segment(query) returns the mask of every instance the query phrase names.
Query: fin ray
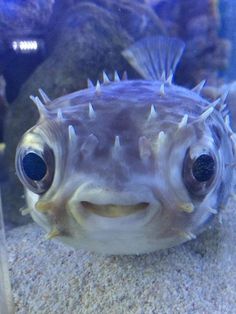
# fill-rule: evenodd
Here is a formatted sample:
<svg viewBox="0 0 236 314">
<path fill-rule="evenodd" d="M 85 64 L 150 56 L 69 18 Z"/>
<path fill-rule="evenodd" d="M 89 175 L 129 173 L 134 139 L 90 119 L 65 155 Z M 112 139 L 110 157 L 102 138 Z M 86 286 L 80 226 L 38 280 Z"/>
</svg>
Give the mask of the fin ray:
<svg viewBox="0 0 236 314">
<path fill-rule="evenodd" d="M 146 79 L 151 80 L 166 80 L 170 75 L 174 74 L 176 67 L 182 55 L 184 48 L 184 43 L 180 40 L 176 38 L 165 37 L 159 36 L 153 36 L 142 39 L 134 44 L 129 48 L 124 50 L 122 54 L 126 59 L 138 72 L 142 76 Z"/>
</svg>

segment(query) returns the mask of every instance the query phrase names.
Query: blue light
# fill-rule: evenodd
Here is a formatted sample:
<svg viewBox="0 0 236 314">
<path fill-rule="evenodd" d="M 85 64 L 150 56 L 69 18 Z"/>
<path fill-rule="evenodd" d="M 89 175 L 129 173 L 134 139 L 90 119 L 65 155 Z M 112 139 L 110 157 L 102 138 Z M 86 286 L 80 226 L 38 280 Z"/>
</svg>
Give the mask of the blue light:
<svg viewBox="0 0 236 314">
<path fill-rule="evenodd" d="M 21 52 L 25 53 L 36 52 L 39 48 L 39 42 L 36 40 L 13 40 L 11 44 L 12 49 L 17 52 Z"/>
</svg>

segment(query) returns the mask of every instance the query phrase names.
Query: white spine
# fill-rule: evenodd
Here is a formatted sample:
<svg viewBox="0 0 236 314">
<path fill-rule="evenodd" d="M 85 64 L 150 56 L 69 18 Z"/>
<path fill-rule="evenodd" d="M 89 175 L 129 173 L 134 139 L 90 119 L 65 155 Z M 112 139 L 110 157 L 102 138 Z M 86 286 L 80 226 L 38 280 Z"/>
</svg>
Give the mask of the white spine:
<svg viewBox="0 0 236 314">
<path fill-rule="evenodd" d="M 101 86 L 99 81 L 97 81 L 96 86 L 95 88 L 97 93 L 100 93 L 101 91 Z"/>
<path fill-rule="evenodd" d="M 44 91 L 40 88 L 38 90 L 45 104 L 48 104 L 51 100 L 50 99 Z"/>
<path fill-rule="evenodd" d="M 105 72 L 104 70 L 103 72 L 103 83 L 106 84 L 110 83 L 110 81 L 106 73 Z"/>
<path fill-rule="evenodd" d="M 163 82 L 160 87 L 160 91 L 159 89 L 161 95 L 163 95 L 161 96 L 165 95 L 165 86 Z"/>
<path fill-rule="evenodd" d="M 188 114 L 185 114 L 182 118 L 178 125 L 179 130 L 180 129 L 183 128 L 187 126 L 188 118 Z"/>
<path fill-rule="evenodd" d="M 197 92 L 195 93 L 200 94 L 206 82 L 206 80 L 202 80 L 201 82 L 192 89 L 192 91 Z"/>
<path fill-rule="evenodd" d="M 199 119 L 203 121 L 204 121 L 211 115 L 214 110 L 214 108 L 215 107 L 211 106 L 203 112 L 200 116 Z"/>
<path fill-rule="evenodd" d="M 150 114 L 149 112 L 148 121 L 158 118 L 157 117 L 157 113 L 155 109 L 154 105 L 151 105 Z"/>
<path fill-rule="evenodd" d="M 120 82 L 120 78 L 116 70 L 114 73 L 114 81 L 116 82 Z"/>
<path fill-rule="evenodd" d="M 89 103 L 89 118 L 92 120 L 94 120 L 96 116 L 96 114 L 91 103 Z"/>
</svg>

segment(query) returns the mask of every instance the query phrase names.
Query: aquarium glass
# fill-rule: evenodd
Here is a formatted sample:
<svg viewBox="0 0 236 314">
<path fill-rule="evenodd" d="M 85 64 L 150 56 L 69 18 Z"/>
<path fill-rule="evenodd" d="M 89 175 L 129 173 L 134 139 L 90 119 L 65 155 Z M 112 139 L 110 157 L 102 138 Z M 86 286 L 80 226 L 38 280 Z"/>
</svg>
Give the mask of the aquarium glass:
<svg viewBox="0 0 236 314">
<path fill-rule="evenodd" d="M 232 0 L 119 0 L 9 0 L 0 2 L 0 198 L 0 314 L 119 313 L 236 313 L 235 191 L 236 95 L 236 2 Z"/>
</svg>

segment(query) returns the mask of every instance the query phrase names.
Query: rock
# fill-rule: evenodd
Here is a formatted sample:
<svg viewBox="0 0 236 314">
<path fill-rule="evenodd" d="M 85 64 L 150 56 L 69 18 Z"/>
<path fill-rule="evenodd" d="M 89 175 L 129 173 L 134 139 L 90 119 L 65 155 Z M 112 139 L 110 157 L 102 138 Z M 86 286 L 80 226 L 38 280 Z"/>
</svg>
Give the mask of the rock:
<svg viewBox="0 0 236 314">
<path fill-rule="evenodd" d="M 186 49 L 181 64 L 178 70 L 176 80 L 182 85 L 192 87 L 205 78 L 210 85 L 217 85 L 223 82 L 218 77 L 219 70 L 224 70 L 228 65 L 230 53 L 230 42 L 224 38 L 220 38 L 219 34 L 220 20 L 220 14 L 218 4 L 218 2 L 214 0 L 198 1 L 189 1 L 181 0 L 177 1 L 173 0 L 167 1 L 154 1 L 154 7 L 157 14 L 165 26 L 169 34 L 179 37 L 186 43 Z"/>
<path fill-rule="evenodd" d="M 37 35 L 42 33 L 42 29 L 44 29 L 47 25 L 51 16 L 54 4 L 54 0 L 42 1 L 44 0 L 36 0 L 8 1 L 0 0 L 0 41 L 8 41 L 10 36 L 20 36 L 20 37 L 28 35 L 33 34 Z"/>
</svg>

